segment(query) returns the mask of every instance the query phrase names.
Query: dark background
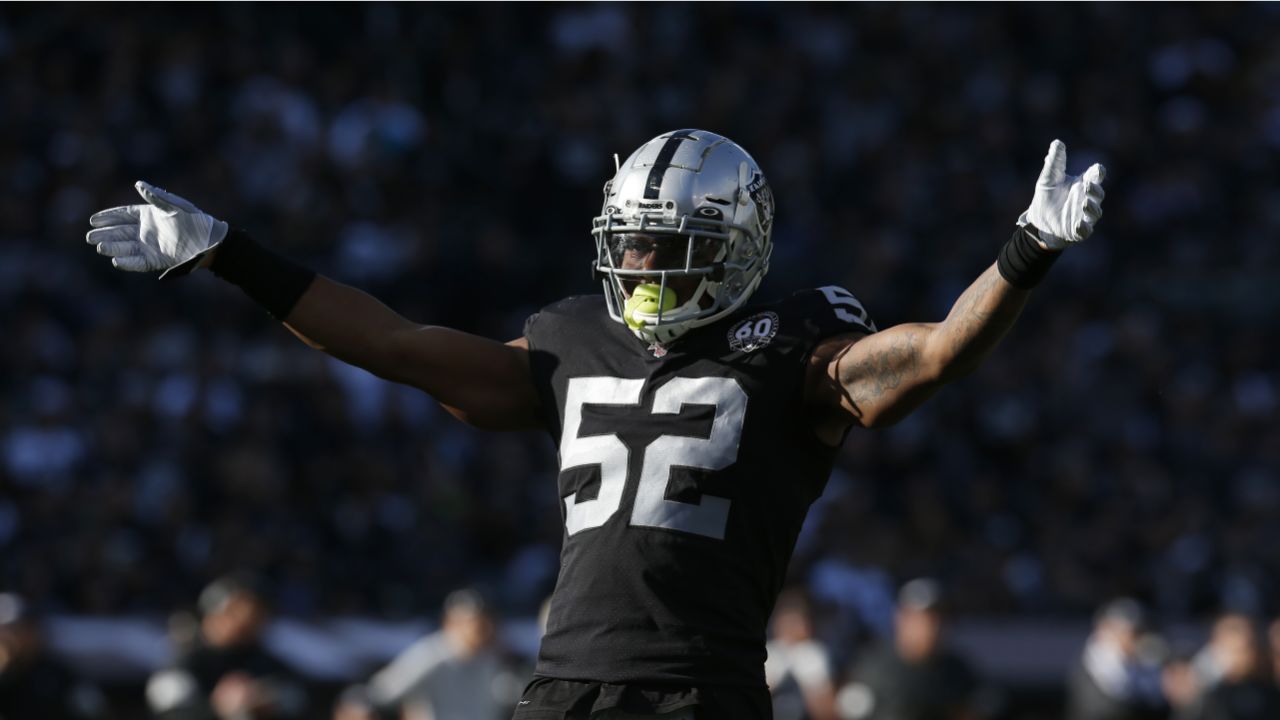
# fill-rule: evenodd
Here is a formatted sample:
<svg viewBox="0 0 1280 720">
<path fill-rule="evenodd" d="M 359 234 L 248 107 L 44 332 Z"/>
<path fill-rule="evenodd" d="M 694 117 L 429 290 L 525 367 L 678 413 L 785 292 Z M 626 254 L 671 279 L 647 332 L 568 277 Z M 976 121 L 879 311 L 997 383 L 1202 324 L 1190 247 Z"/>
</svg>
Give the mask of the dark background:
<svg viewBox="0 0 1280 720">
<path fill-rule="evenodd" d="M 1162 622 L 1195 622 L 1228 608 L 1270 617 L 1280 610 L 1280 424 L 1276 423 L 1280 225 L 1280 6 L 1269 4 L 786 5 L 678 5 L 8 5 L 0 9 L 0 584 L 51 615 L 158 616 L 187 606 L 216 575 L 245 567 L 265 574 L 277 609 L 301 620 L 353 614 L 400 620 L 433 613 L 448 590 L 473 583 L 490 589 L 508 617 L 530 617 L 553 583 L 560 532 L 551 445 L 544 437 L 483 435 L 456 423 L 417 392 L 390 386 L 307 349 L 235 290 L 206 274 L 172 283 L 116 271 L 83 242 L 90 212 L 137 201 L 131 182 L 146 178 L 332 277 L 365 288 L 410 318 L 510 340 L 530 312 L 567 294 L 589 292 L 590 224 L 614 160 L 663 130 L 698 126 L 728 135 L 752 152 L 772 181 L 778 205 L 774 265 L 761 297 L 832 283 L 852 289 L 880 325 L 941 319 L 958 293 L 990 263 L 1027 204 L 1049 140 L 1063 139 L 1074 174 L 1096 161 L 1108 166 L 1106 214 L 1093 238 L 1060 261 L 1006 341 L 980 371 L 946 390 L 897 428 L 851 435 L 793 562 L 794 580 L 827 601 L 833 652 L 847 662 L 861 640 L 882 633 L 895 583 L 925 573 L 944 580 L 962 617 L 1080 619 L 1116 595 L 1138 596 Z"/>
</svg>

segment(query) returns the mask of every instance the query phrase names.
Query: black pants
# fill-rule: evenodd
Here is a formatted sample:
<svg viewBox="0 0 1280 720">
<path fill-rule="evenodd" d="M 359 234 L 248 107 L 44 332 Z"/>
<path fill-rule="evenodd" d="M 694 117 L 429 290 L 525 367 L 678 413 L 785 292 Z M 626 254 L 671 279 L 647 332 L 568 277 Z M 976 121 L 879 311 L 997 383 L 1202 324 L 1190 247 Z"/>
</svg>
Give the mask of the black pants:
<svg viewBox="0 0 1280 720">
<path fill-rule="evenodd" d="M 511 720 L 605 720 L 611 716 L 626 715 L 665 718 L 672 720 L 772 720 L 772 708 L 769 693 L 765 687 L 702 686 L 696 687 L 663 685 L 619 684 L 577 681 L 540 677 L 529 683 Z"/>
</svg>

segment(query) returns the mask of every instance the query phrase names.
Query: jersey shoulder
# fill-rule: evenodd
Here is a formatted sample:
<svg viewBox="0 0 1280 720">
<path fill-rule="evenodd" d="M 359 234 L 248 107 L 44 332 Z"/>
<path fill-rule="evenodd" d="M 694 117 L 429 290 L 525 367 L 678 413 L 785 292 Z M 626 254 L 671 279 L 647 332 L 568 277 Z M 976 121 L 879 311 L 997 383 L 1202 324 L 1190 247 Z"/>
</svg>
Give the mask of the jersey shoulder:
<svg viewBox="0 0 1280 720">
<path fill-rule="evenodd" d="M 569 329 L 573 335 L 592 332 L 610 320 L 603 295 L 584 295 L 568 297 L 550 304 L 529 316 L 526 320 L 524 328 L 524 336 L 531 342 L 535 342 L 539 339 L 562 334 Z"/>
<path fill-rule="evenodd" d="M 861 303 L 848 291 L 835 285 L 795 292 L 782 300 L 753 304 L 740 310 L 718 327 L 727 328 L 728 352 L 757 357 L 761 355 L 791 357 L 803 363 L 818 344 L 827 338 L 854 333 L 869 334 L 876 332 L 876 326 Z M 766 348 L 768 352 L 756 353 Z"/>
<path fill-rule="evenodd" d="M 851 292 L 839 286 L 829 285 L 822 287 L 798 291 L 783 299 L 762 307 L 757 311 L 771 312 L 776 315 L 781 331 L 808 340 L 820 340 L 830 336 L 851 333 L 876 333 L 876 325 L 863 305 Z"/>
<path fill-rule="evenodd" d="M 531 316 L 530 321 L 541 317 L 556 318 L 561 318 L 573 320 L 594 319 L 602 316 L 607 318 L 607 311 L 604 295 L 580 295 L 567 297 L 549 304 L 545 306 Z"/>
</svg>

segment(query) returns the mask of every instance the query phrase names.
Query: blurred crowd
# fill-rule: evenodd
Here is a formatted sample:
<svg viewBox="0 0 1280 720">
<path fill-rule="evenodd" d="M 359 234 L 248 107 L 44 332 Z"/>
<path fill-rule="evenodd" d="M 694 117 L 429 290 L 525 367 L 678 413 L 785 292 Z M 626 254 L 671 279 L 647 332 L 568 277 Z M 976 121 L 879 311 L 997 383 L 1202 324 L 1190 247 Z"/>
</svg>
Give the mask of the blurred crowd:
<svg viewBox="0 0 1280 720">
<path fill-rule="evenodd" d="M 561 530 L 552 445 L 540 436 L 480 434 L 458 424 L 417 392 L 389 385 L 306 348 L 238 293 L 206 274 L 173 282 L 116 272 L 83 241 L 90 212 L 132 202 L 135 178 L 168 188 L 330 276 L 366 289 L 410 318 L 510 340 L 536 308 L 569 294 L 591 293 L 589 223 L 614 160 L 665 129 L 705 126 L 741 142 L 767 171 L 778 200 L 775 261 L 761 298 L 830 283 L 850 288 L 881 326 L 940 319 L 964 286 L 990 263 L 1028 201 L 1048 141 L 1065 140 L 1073 172 L 1099 160 L 1108 166 L 1106 214 L 1095 237 L 1059 262 L 1007 340 L 978 373 L 943 391 L 913 417 L 887 432 L 852 432 L 799 543 L 792 580 L 835 608 L 832 634 L 862 641 L 891 636 L 897 583 L 924 574 L 946 581 L 956 613 L 1085 615 L 1110 597 L 1137 596 L 1157 618 L 1202 618 L 1223 611 L 1261 615 L 1280 611 L 1280 447 L 1274 313 L 1280 308 L 1280 6 L 1269 4 L 1007 6 L 688 4 L 295 6 L 232 4 L 198 9 L 18 6 L 0 7 L 0 568 L 0 584 L 48 613 L 151 614 L 188 606 L 210 579 L 237 570 L 256 572 L 276 611 L 296 617 L 352 613 L 404 618 L 438 606 L 450 588 L 479 584 L 505 612 L 532 615 L 554 581 Z"/>
<path fill-rule="evenodd" d="M 1019 713 L 1010 701 L 1008 689 L 980 671 L 982 657 L 961 651 L 947 637 L 953 618 L 951 590 L 932 578 L 918 578 L 903 584 L 897 595 L 890 638 L 862 646 L 851 654 L 820 636 L 816 615 L 802 591 L 784 595 L 774 615 L 766 669 L 777 720 L 975 720 L 1011 717 L 1041 717 Z M 1211 625 L 1207 639 L 1188 642 L 1153 621 L 1145 605 L 1128 597 L 1108 601 L 1096 611 L 1091 632 L 1063 678 L 1065 693 L 1050 716 L 1072 720 L 1266 720 L 1280 717 L 1280 618 L 1264 625 L 1256 616 L 1237 612 L 1222 613 Z M 1025 659 L 1037 650 L 1026 645 L 1017 650 Z"/>
<path fill-rule="evenodd" d="M 833 637 L 822 616 L 829 610 L 798 585 L 783 592 L 771 620 L 765 674 L 776 720 L 1272 720 L 1280 715 L 1280 617 L 1265 625 L 1254 616 L 1229 611 L 1215 619 L 1205 637 L 1192 641 L 1152 622 L 1146 606 L 1131 598 L 1114 599 L 1096 610 L 1090 634 L 1072 649 L 1073 657 L 1048 700 L 1030 701 L 984 670 L 983 650 L 953 642 L 953 589 L 932 578 L 915 578 L 898 588 L 888 636 L 850 647 Z M 21 596 L 0 592 L 0 719 L 40 717 L 52 720 L 119 720 L 148 717 L 158 720 L 282 720 L 325 717 L 335 720 L 503 720 L 511 716 L 532 669 L 532 656 L 499 630 L 503 619 L 483 592 L 468 587 L 446 595 L 436 629 L 404 645 L 381 667 L 366 667 L 343 688 L 327 688 L 280 659 L 265 637 L 274 612 L 260 579 L 244 573 L 217 579 L 200 593 L 193 614 L 177 613 L 170 619 L 171 660 L 154 671 L 135 697 L 108 699 L 89 673 L 79 672 L 49 649 L 42 619 L 28 610 Z M 1033 640 L 1014 651 L 1024 659 L 1036 650 Z"/>
</svg>

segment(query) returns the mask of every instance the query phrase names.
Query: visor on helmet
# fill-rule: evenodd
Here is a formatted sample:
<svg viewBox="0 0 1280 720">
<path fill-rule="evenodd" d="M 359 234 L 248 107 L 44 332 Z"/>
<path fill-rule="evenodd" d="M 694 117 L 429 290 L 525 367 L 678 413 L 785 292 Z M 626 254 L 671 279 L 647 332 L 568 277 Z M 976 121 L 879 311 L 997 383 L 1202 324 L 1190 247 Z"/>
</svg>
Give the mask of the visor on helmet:
<svg viewBox="0 0 1280 720">
<path fill-rule="evenodd" d="M 717 238 L 636 233 L 615 233 L 606 238 L 607 249 L 612 268 L 620 270 L 687 271 L 708 266 L 722 258 L 725 250 L 725 240 Z"/>
</svg>

